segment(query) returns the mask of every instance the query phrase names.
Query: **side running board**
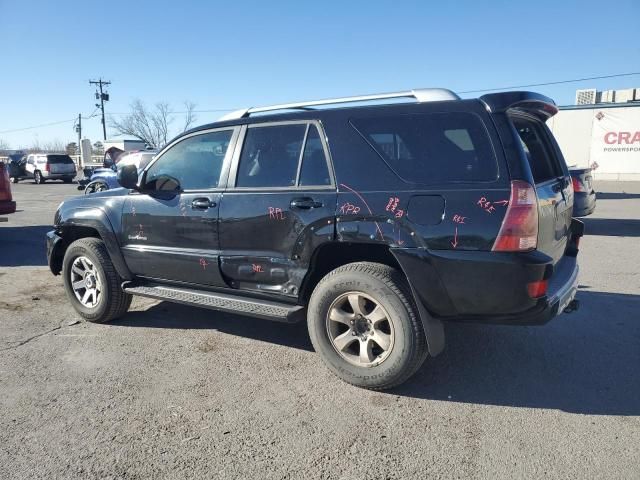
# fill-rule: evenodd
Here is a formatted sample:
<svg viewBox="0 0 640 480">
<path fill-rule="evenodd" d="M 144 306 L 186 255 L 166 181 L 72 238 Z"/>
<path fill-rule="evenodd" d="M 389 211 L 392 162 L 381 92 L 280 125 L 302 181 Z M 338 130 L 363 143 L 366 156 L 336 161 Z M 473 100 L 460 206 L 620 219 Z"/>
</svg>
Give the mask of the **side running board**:
<svg viewBox="0 0 640 480">
<path fill-rule="evenodd" d="M 122 288 L 126 293 L 165 301 L 206 308 L 226 312 L 241 314 L 280 322 L 293 323 L 300 321 L 303 317 L 304 310 L 302 306 L 237 296 L 233 295 L 175 287 L 155 285 L 132 285 L 125 283 Z"/>
</svg>

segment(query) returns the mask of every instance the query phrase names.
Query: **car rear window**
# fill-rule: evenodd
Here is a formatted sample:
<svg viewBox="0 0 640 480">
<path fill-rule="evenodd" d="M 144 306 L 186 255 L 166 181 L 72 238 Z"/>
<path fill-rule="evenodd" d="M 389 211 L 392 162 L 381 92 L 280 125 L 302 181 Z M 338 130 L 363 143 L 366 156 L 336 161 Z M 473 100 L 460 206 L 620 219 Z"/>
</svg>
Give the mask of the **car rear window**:
<svg viewBox="0 0 640 480">
<path fill-rule="evenodd" d="M 541 183 L 563 176 L 563 172 L 548 142 L 544 128 L 540 122 L 526 118 L 522 118 L 515 116 L 511 118 L 514 126 L 518 133 L 521 144 L 530 166 L 535 184 Z"/>
<path fill-rule="evenodd" d="M 72 159 L 67 155 L 48 155 L 47 157 L 49 165 L 50 164 L 72 164 L 74 163 Z"/>
<path fill-rule="evenodd" d="M 409 183 L 432 184 L 470 182 L 490 182 L 498 179 L 498 170 L 497 161 L 486 129 L 480 118 L 471 113 L 455 112 L 456 113 L 404 114 L 353 119 L 351 123 L 398 176 Z"/>
</svg>

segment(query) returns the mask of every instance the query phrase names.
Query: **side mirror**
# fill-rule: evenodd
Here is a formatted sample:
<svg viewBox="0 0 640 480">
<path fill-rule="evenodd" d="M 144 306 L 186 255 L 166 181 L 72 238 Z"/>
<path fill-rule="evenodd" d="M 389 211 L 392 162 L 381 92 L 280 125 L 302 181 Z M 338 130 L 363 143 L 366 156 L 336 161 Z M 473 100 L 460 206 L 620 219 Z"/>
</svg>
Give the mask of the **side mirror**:
<svg viewBox="0 0 640 480">
<path fill-rule="evenodd" d="M 138 188 L 138 173 L 137 169 L 135 165 L 126 165 L 118 170 L 117 175 L 117 180 L 120 185 L 125 188 L 137 190 Z"/>
</svg>

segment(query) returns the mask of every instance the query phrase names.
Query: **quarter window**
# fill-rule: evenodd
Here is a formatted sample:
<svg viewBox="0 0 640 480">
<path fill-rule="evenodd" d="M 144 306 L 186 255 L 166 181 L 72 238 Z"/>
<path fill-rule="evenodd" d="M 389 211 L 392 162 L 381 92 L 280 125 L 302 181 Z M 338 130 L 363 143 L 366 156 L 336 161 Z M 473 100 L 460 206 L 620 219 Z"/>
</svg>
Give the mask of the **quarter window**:
<svg viewBox="0 0 640 480">
<path fill-rule="evenodd" d="M 184 139 L 171 147 L 147 170 L 145 188 L 152 190 L 198 190 L 214 188 L 218 186 L 223 163 L 226 154 L 233 134 L 233 130 L 224 130 L 197 135 Z"/>
<path fill-rule="evenodd" d="M 387 116 L 352 119 L 352 124 L 398 176 L 407 182 L 422 184 L 433 184 L 467 182 L 488 182 L 496 180 L 498 176 L 497 161 L 489 138 L 484 126 L 478 117 L 469 113 L 454 112 L 448 113 L 391 115 Z"/>
</svg>

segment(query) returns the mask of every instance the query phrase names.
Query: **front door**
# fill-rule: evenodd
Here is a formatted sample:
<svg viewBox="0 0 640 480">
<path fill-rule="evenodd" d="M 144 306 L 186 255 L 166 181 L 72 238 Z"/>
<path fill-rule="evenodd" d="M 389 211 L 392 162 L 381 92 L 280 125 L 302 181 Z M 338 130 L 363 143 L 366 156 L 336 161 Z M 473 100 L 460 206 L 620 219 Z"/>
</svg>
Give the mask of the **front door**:
<svg viewBox="0 0 640 480">
<path fill-rule="evenodd" d="M 202 285 L 219 286 L 223 284 L 218 265 L 219 248 L 218 233 L 218 210 L 233 147 L 238 134 L 238 129 L 222 129 L 195 133 L 182 138 L 164 150 L 147 169 L 143 179 L 144 184 L 139 192 L 132 192 L 128 197 L 123 208 L 122 242 L 125 259 L 132 273 L 143 277 Z"/>
<path fill-rule="evenodd" d="M 337 195 L 328 157 L 327 147 L 321 136 L 321 127 L 317 122 L 299 121 L 285 123 L 248 125 L 243 132 L 244 143 L 233 161 L 228 188 L 220 203 L 220 226 L 221 270 L 226 282 L 234 288 L 275 293 L 295 297 L 306 272 L 310 255 L 319 244 L 334 240 L 334 217 Z"/>
</svg>

